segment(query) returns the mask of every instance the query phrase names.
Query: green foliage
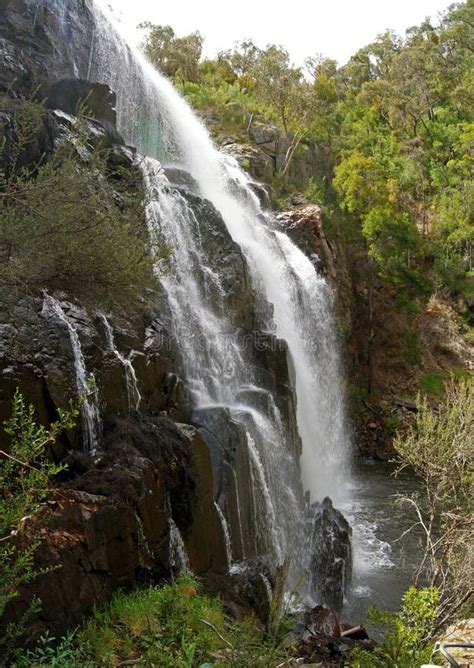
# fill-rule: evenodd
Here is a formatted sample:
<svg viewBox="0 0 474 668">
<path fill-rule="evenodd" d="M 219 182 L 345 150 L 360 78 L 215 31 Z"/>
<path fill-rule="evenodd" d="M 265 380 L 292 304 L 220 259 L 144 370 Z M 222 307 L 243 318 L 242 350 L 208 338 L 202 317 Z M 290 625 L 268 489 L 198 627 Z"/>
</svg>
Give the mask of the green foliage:
<svg viewBox="0 0 474 668">
<path fill-rule="evenodd" d="M 144 665 L 158 665 L 163 668 L 188 668 L 205 665 L 256 668 L 266 668 L 284 659 L 284 654 L 275 647 L 274 643 L 264 639 L 263 634 L 252 619 L 237 623 L 226 618 L 220 600 L 204 595 L 200 585 L 194 575 L 181 573 L 174 583 L 155 588 L 139 590 L 126 594 L 117 594 L 105 609 L 96 611 L 93 618 L 74 634 L 68 636 L 55 648 L 50 637 L 43 638 L 38 648 L 23 655 L 17 662 L 18 668 L 23 668 L 34 663 L 44 663 L 61 668 L 71 665 L 86 668 L 90 666 L 113 666 L 123 661 L 137 661 Z"/>
<path fill-rule="evenodd" d="M 15 668 L 29 668 L 34 665 L 40 665 L 47 666 L 51 668 L 70 668 L 73 666 L 79 666 L 82 668 L 93 668 L 98 665 L 90 659 L 87 654 L 87 648 L 77 644 L 76 631 L 68 634 L 58 643 L 56 638 L 47 632 L 40 638 L 38 647 L 33 650 L 29 650 L 19 656 L 15 662 Z"/>
<path fill-rule="evenodd" d="M 203 39 L 199 32 L 194 32 L 184 37 L 177 37 L 170 26 L 155 25 L 149 22 L 144 22 L 138 26 L 147 31 L 142 47 L 149 60 L 161 71 L 167 76 L 179 80 L 185 88 L 187 81 L 196 82 L 199 77 L 199 62 L 202 50 Z"/>
<path fill-rule="evenodd" d="M 69 142 L 67 134 L 49 157 L 40 154 L 33 162 L 27 156 L 37 154 L 33 149 L 44 121 L 44 110 L 37 104 L 27 100 L 4 102 L 10 106 L 13 123 L 14 140 L 0 147 L 0 285 L 7 288 L 18 286 L 35 291 L 61 289 L 85 301 L 129 303 L 135 301 L 142 291 L 153 279 L 144 215 L 143 194 L 131 172 L 122 164 L 117 165 L 111 152 L 94 145 L 94 138 L 88 136 L 86 126 L 81 120 L 76 121 L 72 129 L 75 138 Z"/>
<path fill-rule="evenodd" d="M 400 426 L 400 418 L 395 415 L 388 417 L 384 419 L 383 424 L 384 429 L 386 433 L 389 437 L 392 437 Z"/>
<path fill-rule="evenodd" d="M 48 459 L 47 451 L 55 442 L 61 431 L 73 428 L 79 413 L 79 408 L 71 403 L 68 411 L 59 411 L 59 419 L 46 428 L 36 422 L 34 406 L 28 404 L 18 389 L 14 395 L 11 418 L 5 423 L 5 431 L 10 438 L 10 446 L 8 452 L 0 450 L 0 559 L 2 566 L 0 573 L 0 619 L 9 602 L 18 596 L 19 587 L 37 577 L 38 572 L 34 567 L 34 555 L 39 543 L 37 532 L 33 529 L 34 517 L 40 510 L 51 489 L 51 479 L 63 470 L 64 466 Z M 8 627 L 0 639 L 0 656 L 10 650 L 11 641 L 22 632 L 22 623 Z M 33 600 L 32 609 L 38 609 L 38 602 Z"/>
<path fill-rule="evenodd" d="M 439 603 L 439 593 L 437 589 L 432 587 L 420 589 L 412 587 L 404 593 L 402 609 L 398 614 L 381 612 L 371 607 L 368 614 L 369 624 L 384 633 L 382 642 L 371 652 L 358 648 L 352 652 L 352 668 L 418 668 L 423 663 L 429 660 L 431 652 L 431 644 L 429 640 L 433 631 Z"/>
<path fill-rule="evenodd" d="M 410 329 L 406 329 L 402 336 L 402 342 L 404 347 L 401 354 L 402 358 L 411 366 L 419 366 L 422 362 L 422 354 L 419 343 L 417 331 Z"/>
</svg>

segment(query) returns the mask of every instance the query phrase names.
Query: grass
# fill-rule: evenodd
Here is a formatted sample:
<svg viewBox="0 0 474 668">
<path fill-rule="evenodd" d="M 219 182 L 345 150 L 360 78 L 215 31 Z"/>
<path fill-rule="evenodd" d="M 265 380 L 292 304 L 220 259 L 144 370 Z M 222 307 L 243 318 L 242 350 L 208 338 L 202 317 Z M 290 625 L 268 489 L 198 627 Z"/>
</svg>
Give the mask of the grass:
<svg viewBox="0 0 474 668">
<path fill-rule="evenodd" d="M 450 368 L 447 372 L 441 373 L 427 373 L 422 376 L 419 382 L 419 389 L 421 393 L 426 395 L 430 398 L 435 399 L 442 399 L 445 394 L 445 384 L 447 380 L 453 380 L 457 381 L 462 380 L 468 380 L 471 376 L 470 370 L 459 368 Z"/>
<path fill-rule="evenodd" d="M 22 654 L 15 665 L 19 668 L 40 664 L 60 668 L 90 668 L 94 666 L 114 667 L 125 661 L 140 666 L 158 666 L 162 668 L 194 668 L 208 666 L 214 668 L 225 666 L 244 668 L 268 668 L 284 661 L 285 655 L 278 647 L 278 640 L 267 639 L 262 628 L 250 617 L 242 622 L 233 621 L 226 616 L 221 601 L 204 594 L 198 581 L 192 574 L 180 574 L 175 583 L 116 595 L 108 606 L 94 612 L 93 617 L 80 629 L 62 639 L 59 643 L 49 635 L 44 636 L 36 649 Z"/>
<path fill-rule="evenodd" d="M 443 374 L 437 373 L 427 373 L 422 376 L 419 382 L 419 388 L 422 393 L 434 397 L 442 397 L 445 389 L 444 384 L 445 379 Z"/>
</svg>

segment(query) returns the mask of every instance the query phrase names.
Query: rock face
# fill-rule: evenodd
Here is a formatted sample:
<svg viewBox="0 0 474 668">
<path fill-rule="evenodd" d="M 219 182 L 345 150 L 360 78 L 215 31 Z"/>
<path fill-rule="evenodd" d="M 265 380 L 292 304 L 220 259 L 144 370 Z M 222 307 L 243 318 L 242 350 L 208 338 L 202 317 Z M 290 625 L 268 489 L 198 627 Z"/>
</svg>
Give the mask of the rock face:
<svg viewBox="0 0 474 668">
<path fill-rule="evenodd" d="M 274 125 L 255 121 L 248 129 L 247 136 L 237 142 L 232 139 L 226 139 L 222 145 L 222 151 L 235 158 L 239 164 L 257 179 L 268 183 L 272 181 L 276 174 L 281 173 L 284 167 L 287 153 L 291 145 L 292 137 L 287 137 Z M 316 145 L 310 145 L 300 144 L 294 156 L 288 172 L 288 182 L 298 184 L 305 183 L 313 177 L 323 177 L 327 170 L 327 166 L 324 162 L 324 157 Z"/>
<path fill-rule="evenodd" d="M 294 209 L 277 214 L 276 218 L 286 233 L 312 261 L 319 273 L 324 274 L 334 289 L 337 285 L 338 275 L 335 259 L 337 252 L 326 237 L 323 224 L 323 212 L 320 206 L 306 202 L 295 206 Z"/>
<path fill-rule="evenodd" d="M 67 456 L 68 469 L 55 501 L 48 502 L 50 509 L 34 520 L 42 527 L 40 533 L 42 540 L 37 556 L 37 564 L 52 570 L 26 587 L 21 598 L 8 609 L 7 619 L 20 617 L 32 596 L 39 596 L 43 606 L 28 632 L 36 637 L 47 629 L 56 635 L 77 624 L 91 608 L 107 599 L 117 587 L 126 588 L 172 575 L 170 521 L 171 516 L 181 532 L 190 566 L 197 573 L 225 573 L 227 564 L 221 526 L 210 493 L 212 474 L 207 450 L 203 442 L 196 442 L 165 417 L 147 418 L 122 415 L 106 420 L 101 454 L 92 460 L 74 451 Z"/>
<path fill-rule="evenodd" d="M 37 91 L 40 96 L 46 95 L 47 88 L 64 79 L 76 79 L 80 73 L 87 73 L 91 45 L 94 32 L 94 23 L 86 1 L 80 0 L 73 9 L 53 2 L 39 3 L 22 0 L 0 0 L 0 54 L 1 58 L 0 85 L 0 92 L 8 91 L 12 95 L 29 97 Z M 76 54 L 81 54 L 78 61 Z M 75 29 L 70 28 L 73 24 Z"/>
</svg>

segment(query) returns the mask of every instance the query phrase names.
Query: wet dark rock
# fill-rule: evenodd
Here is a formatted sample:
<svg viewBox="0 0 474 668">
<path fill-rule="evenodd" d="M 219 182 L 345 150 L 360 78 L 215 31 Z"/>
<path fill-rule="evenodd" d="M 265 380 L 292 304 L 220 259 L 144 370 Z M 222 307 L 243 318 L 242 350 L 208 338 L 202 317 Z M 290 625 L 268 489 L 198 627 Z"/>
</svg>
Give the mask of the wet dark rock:
<svg viewBox="0 0 474 668">
<path fill-rule="evenodd" d="M 59 109 L 74 116 L 82 106 L 86 115 L 106 123 L 114 127 L 116 123 L 116 96 L 106 84 L 94 83 L 80 79 L 63 79 L 50 85 L 45 92 L 45 106 L 50 109 Z"/>
<path fill-rule="evenodd" d="M 196 573 L 224 573 L 227 565 L 222 529 L 212 499 L 212 471 L 206 444 L 197 437 L 192 427 L 178 427 L 169 419 L 162 417 L 151 418 L 124 415 L 109 418 L 105 425 L 101 455 L 95 458 L 69 459 L 71 467 L 64 475 L 55 509 L 36 518 L 42 541 L 35 560 L 38 567 L 55 569 L 25 587 L 20 598 L 9 607 L 3 622 L 19 618 L 33 596 L 39 596 L 44 604 L 28 631 L 35 638 L 47 629 L 54 634 L 60 634 L 79 623 L 84 615 L 95 605 L 108 599 L 117 587 L 128 589 L 138 584 L 145 575 L 148 583 L 169 576 L 169 509 L 182 534 L 191 566 Z"/>
<path fill-rule="evenodd" d="M 232 418 L 228 409 L 221 407 L 194 410 L 192 417 L 192 421 L 208 445 L 211 457 L 213 472 L 213 489 L 214 499 L 219 505 L 228 519 L 230 535 L 234 559 L 240 560 L 247 556 L 258 554 L 259 546 L 265 550 L 266 545 L 259 545 L 259 539 L 254 526 L 255 509 L 251 485 L 251 475 L 247 439 L 244 428 Z"/>
<path fill-rule="evenodd" d="M 318 605 L 305 612 L 304 619 L 305 628 L 313 635 L 319 633 L 331 636 L 341 636 L 341 628 L 339 620 L 336 614 L 326 605 Z"/>
<path fill-rule="evenodd" d="M 87 78 L 89 67 L 90 51 L 93 44 L 94 34 L 93 17 L 86 2 L 65 6 L 60 12 L 49 3 L 38 3 L 25 0 L 1 0 L 0 5 L 0 54 L 2 65 L 0 69 L 0 92 L 6 91 L 11 94 L 29 97 L 36 93 L 40 98 L 51 85 L 62 79 Z"/>
<path fill-rule="evenodd" d="M 252 559 L 241 563 L 233 568 L 230 573 L 224 575 L 204 577 L 204 584 L 207 591 L 212 595 L 218 595 L 223 602 L 226 612 L 235 619 L 243 619 L 251 613 L 255 614 L 265 628 L 270 620 L 272 595 L 281 569 L 272 567 L 262 559 Z"/>
<path fill-rule="evenodd" d="M 309 507 L 306 521 L 312 547 L 312 556 L 310 564 L 309 584 L 310 590 L 316 592 L 319 601 L 338 613 L 342 610 L 345 591 L 350 583 L 352 567 L 351 528 L 341 512 L 334 508 L 330 499 L 326 497 L 322 503 L 315 502 Z"/>
<path fill-rule="evenodd" d="M 184 191 L 194 196 L 200 197 L 201 195 L 199 185 L 189 172 L 181 169 L 166 167 L 164 171 L 171 184 L 180 190 Z"/>
</svg>

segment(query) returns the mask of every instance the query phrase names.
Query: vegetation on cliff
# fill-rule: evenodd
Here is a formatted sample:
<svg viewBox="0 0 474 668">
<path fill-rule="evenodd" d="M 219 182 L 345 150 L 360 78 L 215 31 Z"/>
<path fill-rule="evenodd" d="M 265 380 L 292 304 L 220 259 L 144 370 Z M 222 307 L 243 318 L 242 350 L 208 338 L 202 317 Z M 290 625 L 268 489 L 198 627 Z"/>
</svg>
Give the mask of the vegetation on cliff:
<svg viewBox="0 0 474 668">
<path fill-rule="evenodd" d="M 128 159 L 117 149 L 108 148 L 106 139 L 100 127 L 91 126 L 84 117 L 85 109 L 79 110 L 79 117 L 57 120 L 38 103 L 31 100 L 12 100 L 2 97 L 0 104 L 7 120 L 0 147 L 0 286 L 7 288 L 21 287 L 31 292 L 60 289 L 72 296 L 96 303 L 134 303 L 146 285 L 152 284 L 152 262 L 144 218 L 144 193 Z M 53 143 L 50 139 L 51 133 L 57 134 Z"/>
</svg>

